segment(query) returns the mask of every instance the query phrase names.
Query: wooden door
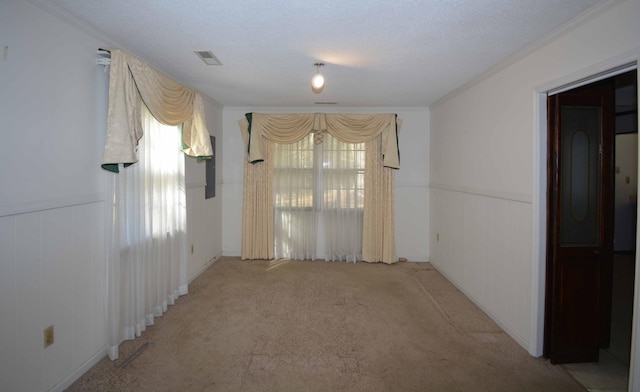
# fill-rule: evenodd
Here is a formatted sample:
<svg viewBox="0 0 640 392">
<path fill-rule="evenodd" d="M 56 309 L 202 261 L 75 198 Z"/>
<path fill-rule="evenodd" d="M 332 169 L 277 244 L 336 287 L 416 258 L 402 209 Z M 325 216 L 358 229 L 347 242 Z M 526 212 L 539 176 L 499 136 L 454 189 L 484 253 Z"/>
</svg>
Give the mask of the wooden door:
<svg viewBox="0 0 640 392">
<path fill-rule="evenodd" d="M 544 353 L 553 363 L 584 362 L 598 361 L 599 348 L 608 346 L 610 330 L 613 227 L 614 82 L 610 79 L 586 87 L 551 96 L 548 100 L 549 138 L 548 152 L 547 275 Z"/>
</svg>

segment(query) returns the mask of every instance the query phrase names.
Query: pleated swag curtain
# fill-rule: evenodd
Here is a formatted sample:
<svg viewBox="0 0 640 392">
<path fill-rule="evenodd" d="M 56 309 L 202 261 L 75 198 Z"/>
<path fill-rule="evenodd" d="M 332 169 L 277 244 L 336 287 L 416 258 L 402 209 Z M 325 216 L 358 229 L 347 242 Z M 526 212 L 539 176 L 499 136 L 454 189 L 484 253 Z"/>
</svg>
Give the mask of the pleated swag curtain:
<svg viewBox="0 0 640 392">
<path fill-rule="evenodd" d="M 397 262 L 394 227 L 394 204 L 395 170 L 400 168 L 397 133 L 402 123 L 395 114 L 332 114 L 318 113 L 296 114 L 273 114 L 249 113 L 238 122 L 247 148 L 245 153 L 241 259 L 274 259 L 273 209 L 274 205 L 273 178 L 273 143 L 287 144 L 296 142 L 313 131 L 317 143 L 321 141 L 325 132 L 345 143 L 365 143 L 366 159 L 362 254 L 363 261 L 393 263 Z"/>
<path fill-rule="evenodd" d="M 163 124 L 174 126 L 182 125 L 182 151 L 190 156 L 208 158 L 213 155 L 205 120 L 203 99 L 199 93 L 176 82 L 135 57 L 118 49 L 109 49 L 111 56 L 109 90 L 109 106 L 107 122 L 107 132 L 102 163 L 102 168 L 118 173 L 118 164 L 129 165 L 138 161 L 136 147 L 143 134 L 141 111 L 143 102 L 155 118 Z"/>
</svg>

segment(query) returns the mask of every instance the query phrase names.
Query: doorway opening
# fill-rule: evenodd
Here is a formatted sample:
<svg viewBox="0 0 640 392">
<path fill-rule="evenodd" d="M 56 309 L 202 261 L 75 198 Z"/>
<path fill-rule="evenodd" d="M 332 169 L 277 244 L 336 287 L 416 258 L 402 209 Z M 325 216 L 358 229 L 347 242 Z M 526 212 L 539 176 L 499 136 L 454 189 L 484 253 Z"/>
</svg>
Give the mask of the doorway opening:
<svg viewBox="0 0 640 392">
<path fill-rule="evenodd" d="M 548 97 L 548 144 L 547 263 L 545 309 L 544 355 L 554 363 L 613 361 L 624 368 L 628 374 L 630 359 L 636 248 L 635 250 L 638 183 L 638 142 L 637 71 L 633 70 Z M 602 111 L 590 120 L 603 126 L 583 133 L 584 122 L 577 117 L 593 115 L 595 107 Z M 585 97 L 596 94 L 603 93 L 599 104 Z M 599 135 L 598 147 L 588 147 L 595 135 Z M 574 131 L 562 131 L 562 127 L 575 127 Z M 589 237 L 589 230 L 601 234 Z M 587 218 L 589 208 L 593 219 Z M 614 104 L 601 103 L 608 99 Z M 600 172 L 590 173 L 596 167 Z"/>
</svg>

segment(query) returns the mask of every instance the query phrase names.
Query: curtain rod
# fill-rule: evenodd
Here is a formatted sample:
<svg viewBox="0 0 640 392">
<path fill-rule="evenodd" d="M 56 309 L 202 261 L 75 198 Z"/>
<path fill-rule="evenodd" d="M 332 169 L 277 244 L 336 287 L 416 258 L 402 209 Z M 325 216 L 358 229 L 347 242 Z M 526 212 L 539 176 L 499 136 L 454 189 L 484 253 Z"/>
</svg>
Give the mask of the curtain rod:
<svg viewBox="0 0 640 392">
<path fill-rule="evenodd" d="M 111 53 L 110 51 L 105 49 L 99 48 L 97 52 L 98 57 L 97 62 L 98 65 L 109 66 L 111 62 Z"/>
</svg>

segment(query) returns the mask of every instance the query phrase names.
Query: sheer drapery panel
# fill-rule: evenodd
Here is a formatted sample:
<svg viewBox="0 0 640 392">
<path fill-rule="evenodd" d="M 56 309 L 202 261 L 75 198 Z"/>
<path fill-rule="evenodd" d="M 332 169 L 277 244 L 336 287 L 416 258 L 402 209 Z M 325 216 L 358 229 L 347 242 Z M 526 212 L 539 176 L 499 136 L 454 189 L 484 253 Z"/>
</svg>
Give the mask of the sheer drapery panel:
<svg viewBox="0 0 640 392">
<path fill-rule="evenodd" d="M 154 318 L 162 315 L 178 296 L 187 293 L 186 254 L 186 205 L 184 183 L 184 157 L 180 150 L 180 129 L 160 124 L 143 106 L 143 126 L 147 135 L 139 144 L 139 162 L 123 170 L 118 174 L 111 174 L 109 192 L 113 194 L 108 212 L 112 225 L 109 231 L 107 312 L 109 345 L 108 350 L 109 357 L 113 360 L 118 359 L 118 345 L 125 340 L 130 340 L 140 336 L 147 326 L 154 324 Z"/>
<path fill-rule="evenodd" d="M 273 181 L 274 185 L 274 242 L 275 258 L 300 259 L 317 259 L 317 230 L 319 205 L 314 194 L 318 177 L 318 171 L 315 161 L 313 135 L 308 135 L 297 142 L 286 144 L 273 143 L 274 155 Z"/>
<path fill-rule="evenodd" d="M 275 203 L 274 210 L 274 221 L 275 258 L 284 258 L 301 260 L 322 258 L 331 261 L 362 261 L 362 235 L 364 191 L 365 152 L 363 143 L 343 143 L 328 134 L 321 141 L 309 134 L 299 141 L 287 144 L 274 143 L 274 170 L 273 174 Z M 318 249 L 319 244 L 324 244 L 323 249 Z"/>
<path fill-rule="evenodd" d="M 324 227 L 325 253 L 325 259 L 329 261 L 341 261 L 354 262 L 362 260 L 362 250 L 363 216 L 365 193 L 365 173 L 367 169 L 365 162 L 365 143 L 342 142 L 328 133 L 322 143 L 318 144 L 322 159 L 321 171 L 322 185 L 321 214 Z"/>
</svg>

